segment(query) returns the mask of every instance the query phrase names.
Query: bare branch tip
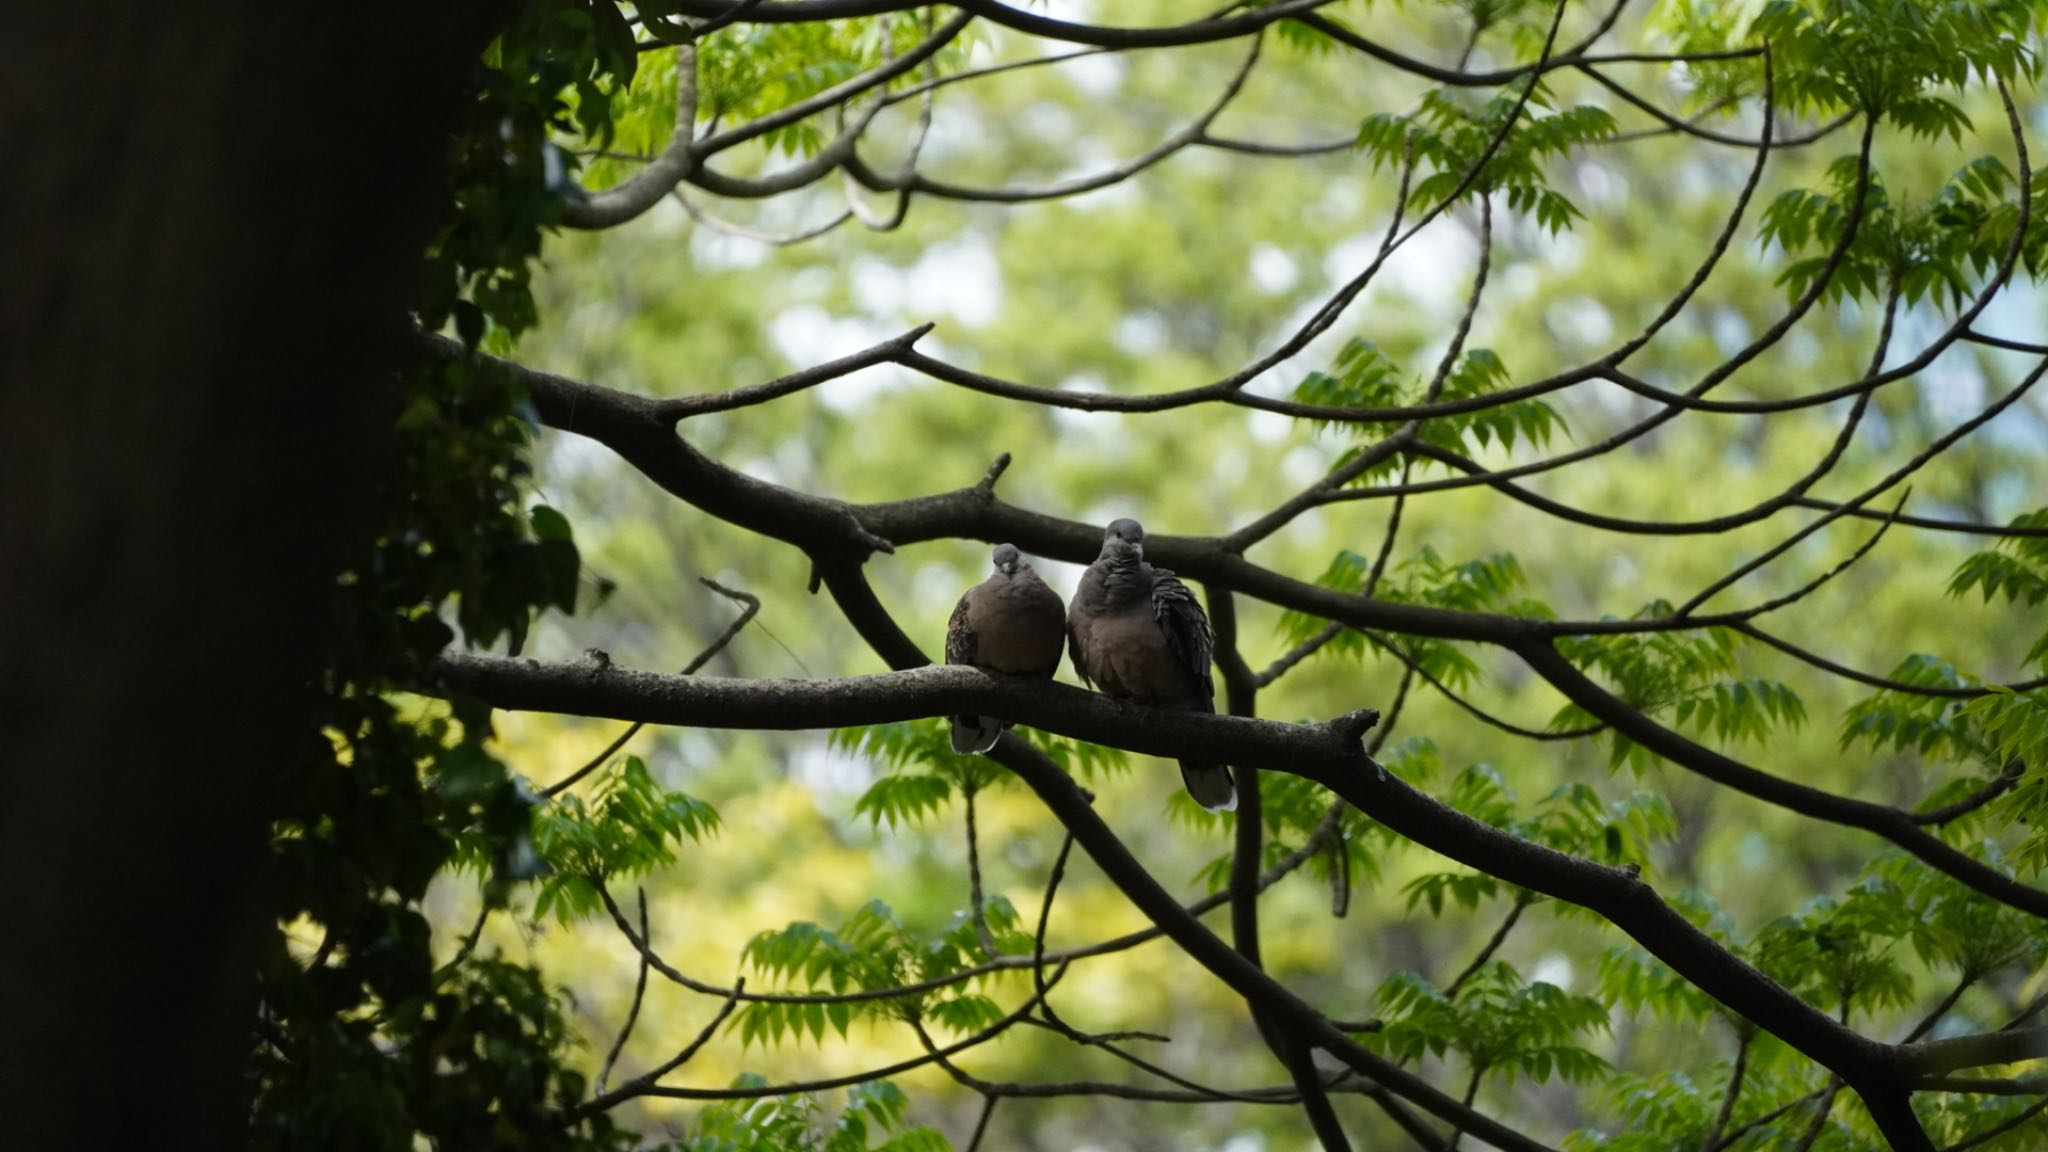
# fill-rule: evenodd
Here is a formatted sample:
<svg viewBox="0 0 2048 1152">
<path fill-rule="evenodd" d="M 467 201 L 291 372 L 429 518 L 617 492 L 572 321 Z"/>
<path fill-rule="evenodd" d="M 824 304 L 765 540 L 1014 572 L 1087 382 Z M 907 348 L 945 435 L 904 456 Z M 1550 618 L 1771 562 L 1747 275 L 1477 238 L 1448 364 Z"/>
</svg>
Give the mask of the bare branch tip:
<svg viewBox="0 0 2048 1152">
<path fill-rule="evenodd" d="M 699 577 L 700 584 L 721 596 L 751 608 L 758 609 L 760 605 L 759 597 L 745 591 L 727 587 L 708 577 Z"/>
<path fill-rule="evenodd" d="M 1003 452 L 996 457 L 976 487 L 978 491 L 991 495 L 997 482 L 1011 464 L 1013 456 L 1008 452 Z"/>
<path fill-rule="evenodd" d="M 1329 727 L 1345 741 L 1360 740 L 1364 734 L 1377 726 L 1381 718 L 1381 712 L 1375 708 L 1367 708 L 1350 712 L 1331 721 Z"/>
</svg>

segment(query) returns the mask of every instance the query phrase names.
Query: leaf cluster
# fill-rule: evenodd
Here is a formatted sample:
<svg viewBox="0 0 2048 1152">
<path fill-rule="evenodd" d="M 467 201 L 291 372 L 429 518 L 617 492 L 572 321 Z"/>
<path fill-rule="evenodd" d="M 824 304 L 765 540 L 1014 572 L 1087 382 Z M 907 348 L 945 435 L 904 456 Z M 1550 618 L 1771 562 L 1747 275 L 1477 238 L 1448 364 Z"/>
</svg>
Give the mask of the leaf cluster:
<svg viewBox="0 0 2048 1152">
<path fill-rule="evenodd" d="M 1553 234 L 1567 230 L 1584 215 L 1573 202 L 1548 184 L 1543 164 L 1612 137 L 1617 127 L 1611 114 L 1596 105 L 1580 105 L 1558 111 L 1543 83 L 1524 77 L 1474 108 L 1454 90 L 1439 88 L 1426 92 L 1415 112 L 1403 114 L 1377 113 L 1363 119 L 1356 143 L 1372 160 L 1373 169 L 1403 166 L 1412 158 L 1428 174 L 1413 183 L 1409 204 L 1420 210 L 1453 201 L 1502 194 L 1511 210 L 1531 215 L 1543 229 Z"/>
<path fill-rule="evenodd" d="M 449 715 L 401 708 L 397 697 L 451 641 L 520 648 L 537 613 L 575 610 L 582 565 L 569 523 L 556 510 L 532 503 L 528 452 L 535 420 L 520 390 L 494 372 L 422 352 L 395 384 L 392 412 L 397 444 L 376 499 L 376 520 L 338 581 L 322 676 L 310 696 L 317 723 L 297 757 L 281 768 L 272 848 L 281 880 L 261 983 L 264 1040 L 250 1054 L 253 1130 L 261 1146 L 411 1149 L 421 1137 L 446 1147 L 612 1148 L 624 1139 L 603 1116 L 565 1127 L 554 1113 L 585 1095 L 552 996 L 529 967 L 476 956 L 440 968 L 420 904 L 431 878 L 452 864 L 488 873 L 488 901 L 544 871 L 535 848 L 535 798 L 487 748 L 488 711 L 459 700 Z M 515 6 L 472 77 L 472 100 L 451 143 L 448 223 L 429 240 L 415 322 L 426 332 L 452 325 L 467 345 L 511 338 L 536 320 L 527 275 L 574 166 L 547 139 L 562 130 L 600 132 L 608 121 L 600 79 L 630 76 L 637 59 L 623 16 L 610 0 L 528 0 Z M 288 945 L 288 932 L 320 940 L 310 957 Z"/>
<path fill-rule="evenodd" d="M 908 1101 L 901 1089 L 889 1081 L 874 1081 L 849 1088 L 846 1104 L 834 1122 L 826 1127 L 818 1096 L 808 1093 L 710 1105 L 696 1114 L 682 1139 L 664 1146 L 672 1152 L 950 1152 L 950 1144 L 935 1130 L 924 1127 L 902 1128 Z M 730 1086 L 737 1090 L 756 1090 L 767 1087 L 767 1080 L 750 1073 L 737 1077 Z"/>
<path fill-rule="evenodd" d="M 1368 1045 L 1397 1060 L 1412 1061 L 1427 1055 L 1442 1058 L 1453 1053 L 1464 1061 L 1475 1080 L 1495 1072 L 1511 1083 L 1522 1077 L 1541 1084 L 1555 1077 L 1576 1084 L 1599 1080 L 1609 1072 L 1605 1061 L 1582 1046 L 1587 1036 L 1608 1031 L 1607 1008 L 1596 998 L 1571 994 L 1547 982 L 1525 982 L 1512 966 L 1496 959 L 1479 967 L 1453 992 L 1445 992 L 1414 972 L 1395 973 L 1382 983 L 1376 995 L 1383 1027 L 1366 1038 Z"/>
<path fill-rule="evenodd" d="M 2043 11 L 2031 0 L 1771 0 L 1748 27 L 1749 41 L 1768 43 L 1773 53 L 1779 99 L 1792 110 L 1827 115 L 1846 110 L 1889 120 L 1916 136 L 1952 135 L 1959 140 L 1969 121 L 1958 105 L 1933 91 L 1961 92 L 1974 76 L 2012 83 L 2036 67 L 2026 41 Z"/>
<path fill-rule="evenodd" d="M 533 815 L 533 841 L 546 870 L 536 890 L 532 914 L 566 923 L 594 913 L 602 906 L 599 885 L 612 877 L 631 878 L 675 864 L 675 850 L 684 840 L 701 841 L 719 828 L 719 816 L 708 803 L 660 786 L 639 756 L 628 756 L 618 768 L 601 777 L 588 804 L 576 794 L 565 794 Z"/>
<path fill-rule="evenodd" d="M 944 718 L 926 719 L 835 730 L 830 737 L 832 746 L 875 762 L 890 770 L 871 785 L 855 803 L 854 811 L 877 826 L 907 827 L 919 825 L 943 811 L 955 793 L 971 793 L 986 787 L 1006 785 L 1011 779 L 980 756 L 964 756 L 953 752 Z M 1094 780 L 1128 772 L 1128 758 L 1125 752 L 1032 729 L 1012 729 L 1074 776 Z"/>
<path fill-rule="evenodd" d="M 885 991 L 947 978 L 989 960 L 969 913 L 958 912 L 939 933 L 922 934 L 906 928 L 887 904 L 874 899 L 832 929 L 805 920 L 756 935 L 745 947 L 742 960 L 766 985 L 805 997 Z M 993 1000 L 973 990 L 980 976 L 937 989 L 886 997 L 749 1001 L 731 1024 L 746 1044 L 776 1045 L 786 1039 L 821 1041 L 828 1030 L 844 1038 L 856 1018 L 927 1019 L 954 1033 L 965 1034 L 985 1029 L 1004 1015 Z M 999 894 L 985 900 L 984 914 L 991 937 L 1004 953 L 1030 953 L 1035 941 L 1022 927 L 1014 907 Z"/>
<path fill-rule="evenodd" d="M 1559 650 L 1580 666 L 1600 673 L 1630 706 L 1649 715 L 1669 714 L 1672 724 L 1682 729 L 1721 741 L 1765 743 L 1777 729 L 1802 727 L 1808 717 L 1804 702 L 1794 690 L 1780 682 L 1742 675 L 1737 655 L 1742 637 L 1728 628 L 1707 628 L 1573 637 L 1559 641 Z M 1610 728 L 1610 769 L 1627 765 L 1638 774 L 1652 762 L 1647 750 Z M 1552 719 L 1552 728 L 1560 730 L 1590 725 L 1594 719 L 1577 705 L 1565 705 Z M 1643 607 L 1633 619 L 1657 619 L 1671 615 L 1672 607 L 1661 599 Z"/>
<path fill-rule="evenodd" d="M 1295 388 L 1294 399 L 1304 404 L 1359 409 L 1403 407 L 1428 402 L 1453 402 L 1490 395 L 1512 386 L 1513 378 L 1501 358 L 1491 349 L 1477 348 L 1463 352 L 1434 388 L 1411 376 L 1372 342 L 1354 336 L 1337 353 L 1328 372 L 1312 371 Z M 1545 400 L 1535 398 L 1421 419 L 1415 434 L 1425 442 L 1457 452 L 1473 452 L 1493 447 L 1509 452 L 1519 443 L 1537 447 L 1546 446 L 1554 433 L 1569 433 L 1563 417 Z M 1366 450 L 1369 444 L 1395 432 L 1398 425 L 1314 420 L 1319 427 L 1361 439 L 1339 461 L 1340 466 Z M 1409 457 L 1397 452 L 1350 479 L 1354 485 L 1385 480 Z"/>
<path fill-rule="evenodd" d="M 1513 553 L 1497 552 L 1454 564 L 1426 544 L 1408 558 L 1384 571 L 1372 594 L 1384 600 L 1466 611 L 1484 611 L 1539 619 L 1553 616 L 1547 605 L 1524 594 L 1527 576 Z M 1347 629 L 1339 633 L 1318 652 L 1358 659 L 1375 652 L 1389 653 L 1437 682 L 1457 690 L 1465 690 L 1481 677 L 1481 668 L 1458 642 L 1415 636 L 1402 637 L 1398 642 L 1378 634 Z M 1351 595 L 1362 594 L 1371 578 L 1372 560 L 1348 549 L 1339 551 L 1316 580 L 1317 585 Z M 1327 622 L 1312 614 L 1291 609 L 1283 613 L 1278 626 L 1288 644 L 1301 644 L 1321 630 Z"/>
<path fill-rule="evenodd" d="M 1876 173 L 1866 175 L 1858 158 L 1842 157 L 1828 167 L 1824 190 L 1794 189 L 1781 194 L 1766 207 L 1760 223 L 1760 238 L 1798 257 L 1777 278 L 1792 299 L 1803 297 L 1824 274 L 1829 275 L 1822 298 L 1833 300 L 1880 300 L 1895 291 L 1909 305 L 1928 299 L 1961 308 L 2010 250 L 2018 224 L 2017 182 L 2004 162 L 1993 156 L 1978 157 L 1956 171 L 1934 197 L 1921 201 L 1896 200 Z M 2031 271 L 2041 268 L 2048 242 L 2037 199 L 2033 222 L 2021 247 L 2022 261 Z M 1838 259 L 1833 254 L 1852 221 L 1857 231 Z M 2039 172 L 2035 176 L 2036 196 L 2045 183 Z"/>
</svg>

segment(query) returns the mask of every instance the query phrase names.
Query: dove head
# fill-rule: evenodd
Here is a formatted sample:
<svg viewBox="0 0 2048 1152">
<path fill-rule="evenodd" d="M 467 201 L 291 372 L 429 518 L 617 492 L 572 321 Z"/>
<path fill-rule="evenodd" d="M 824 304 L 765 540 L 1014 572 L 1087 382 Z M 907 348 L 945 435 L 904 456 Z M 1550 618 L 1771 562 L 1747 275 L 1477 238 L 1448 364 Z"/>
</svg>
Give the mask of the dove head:
<svg viewBox="0 0 2048 1152">
<path fill-rule="evenodd" d="M 1127 518 L 1120 518 L 1110 523 L 1106 528 L 1100 559 L 1111 562 L 1134 563 L 1142 559 L 1143 528 L 1137 521 Z"/>
<path fill-rule="evenodd" d="M 995 570 L 1006 576 L 1014 576 L 1022 564 L 1021 552 L 1013 544 L 1003 543 L 993 549 L 992 559 Z"/>
</svg>

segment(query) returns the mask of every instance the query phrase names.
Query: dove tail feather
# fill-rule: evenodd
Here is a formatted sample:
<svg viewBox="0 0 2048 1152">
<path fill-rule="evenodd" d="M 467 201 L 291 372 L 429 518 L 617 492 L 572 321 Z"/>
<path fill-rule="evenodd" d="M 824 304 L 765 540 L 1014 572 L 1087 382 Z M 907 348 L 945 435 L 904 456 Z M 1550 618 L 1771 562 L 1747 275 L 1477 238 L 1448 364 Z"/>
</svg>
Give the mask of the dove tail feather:
<svg viewBox="0 0 2048 1152">
<path fill-rule="evenodd" d="M 951 717 L 951 745 L 954 752 L 963 755 L 981 754 L 991 749 L 1000 737 L 1004 725 L 998 718 L 989 716 L 962 715 Z"/>
<path fill-rule="evenodd" d="M 1238 797 L 1233 777 L 1227 765 L 1181 761 L 1180 766 L 1185 787 L 1191 796 L 1204 808 L 1210 811 L 1232 811 L 1236 809 Z"/>
</svg>

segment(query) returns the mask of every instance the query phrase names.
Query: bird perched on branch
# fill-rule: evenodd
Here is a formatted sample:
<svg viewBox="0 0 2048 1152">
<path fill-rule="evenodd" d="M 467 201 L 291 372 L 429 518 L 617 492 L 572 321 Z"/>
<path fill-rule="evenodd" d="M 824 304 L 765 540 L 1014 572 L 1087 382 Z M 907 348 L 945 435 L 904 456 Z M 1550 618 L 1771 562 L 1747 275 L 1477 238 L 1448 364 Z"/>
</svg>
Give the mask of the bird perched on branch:
<svg viewBox="0 0 2048 1152">
<path fill-rule="evenodd" d="M 1078 674 L 1110 697 L 1203 713 L 1213 713 L 1214 688 L 1211 673 L 1213 637 L 1207 617 L 1191 591 L 1168 570 L 1153 567 L 1143 560 L 1143 528 L 1137 521 L 1125 518 L 1109 524 L 1099 556 L 1083 574 L 1068 615 L 1069 651 Z M 1233 810 L 1238 802 L 1234 781 L 1226 765 L 1181 759 L 1180 766 L 1188 793 L 1210 811 Z"/>
<path fill-rule="evenodd" d="M 961 596 L 950 619 L 945 644 L 945 663 L 968 665 L 999 673 L 1050 678 L 1056 672 L 1062 653 L 1065 606 L 1060 596 L 1040 579 L 1015 546 L 1005 543 L 992 550 L 993 574 Z M 991 749 L 1008 723 L 991 716 L 962 715 L 951 717 L 951 744 L 957 754 L 979 754 Z"/>
</svg>

